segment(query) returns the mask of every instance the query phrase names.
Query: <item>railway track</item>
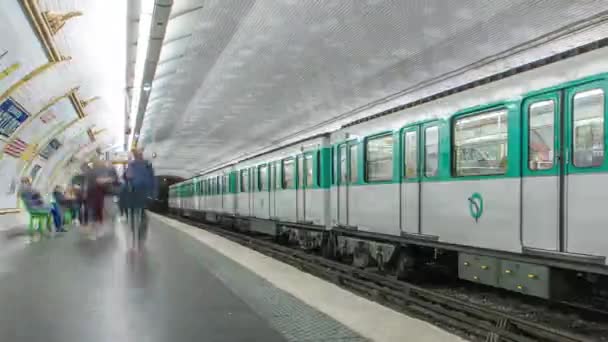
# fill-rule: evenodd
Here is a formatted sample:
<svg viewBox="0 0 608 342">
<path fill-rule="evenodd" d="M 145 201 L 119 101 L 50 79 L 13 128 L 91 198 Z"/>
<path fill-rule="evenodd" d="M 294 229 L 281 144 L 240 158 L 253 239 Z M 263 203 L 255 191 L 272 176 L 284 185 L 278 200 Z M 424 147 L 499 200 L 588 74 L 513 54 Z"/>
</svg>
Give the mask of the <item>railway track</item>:
<svg viewBox="0 0 608 342">
<path fill-rule="evenodd" d="M 477 305 L 415 285 L 395 280 L 369 271 L 363 270 L 296 249 L 278 244 L 266 238 L 233 231 L 217 226 L 174 215 L 168 215 L 168 217 L 212 232 L 223 237 L 286 263 L 320 278 L 330 281 L 344 288 L 396 310 L 432 323 L 470 340 L 491 342 L 506 341 L 521 342 L 544 341 L 571 342 L 596 341 L 596 339 L 527 320 L 495 309 Z"/>
</svg>

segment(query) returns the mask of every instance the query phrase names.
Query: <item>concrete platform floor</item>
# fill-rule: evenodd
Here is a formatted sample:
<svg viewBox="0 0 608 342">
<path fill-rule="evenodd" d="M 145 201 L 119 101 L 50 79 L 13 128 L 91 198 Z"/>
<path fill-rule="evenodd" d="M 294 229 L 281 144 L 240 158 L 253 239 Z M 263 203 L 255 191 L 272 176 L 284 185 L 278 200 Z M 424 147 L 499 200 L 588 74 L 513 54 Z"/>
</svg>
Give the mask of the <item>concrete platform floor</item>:
<svg viewBox="0 0 608 342">
<path fill-rule="evenodd" d="M 284 264 L 202 230 L 151 214 L 149 238 L 144 252 L 138 255 L 130 251 L 127 230 L 124 224 L 107 225 L 104 235 L 92 241 L 77 227 L 70 232 L 26 244 L 26 237 L 17 237 L 0 242 L 0 341 L 68 342 L 75 341 L 176 341 L 328 341 L 355 342 L 372 340 L 383 341 L 450 341 L 459 339 L 427 323 L 412 319 L 366 300 Z"/>
<path fill-rule="evenodd" d="M 23 237 L 5 241 L 1 258 L 0 289 L 0 341 L 43 341 L 47 342 L 94 341 L 283 341 L 294 340 L 283 335 L 264 317 L 228 287 L 206 267 L 201 264 L 200 259 L 211 260 L 213 251 L 180 232 L 153 220 L 145 252 L 139 256 L 129 252 L 125 226 L 117 225 L 114 229 L 106 228 L 105 235 L 91 241 L 77 230 L 25 245 Z M 230 260 L 223 257 L 217 260 L 217 267 L 229 267 Z M 238 269 L 233 272 L 250 272 Z"/>
</svg>

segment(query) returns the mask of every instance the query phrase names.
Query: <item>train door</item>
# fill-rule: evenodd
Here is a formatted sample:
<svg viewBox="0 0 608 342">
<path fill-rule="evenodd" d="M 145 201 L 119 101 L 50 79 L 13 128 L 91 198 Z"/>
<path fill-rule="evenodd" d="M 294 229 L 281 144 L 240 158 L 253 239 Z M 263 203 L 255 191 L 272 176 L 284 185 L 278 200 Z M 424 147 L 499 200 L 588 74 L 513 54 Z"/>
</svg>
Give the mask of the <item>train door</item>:
<svg viewBox="0 0 608 342">
<path fill-rule="evenodd" d="M 277 196 L 278 200 L 276 201 L 278 216 L 281 220 L 285 220 L 293 222 L 297 222 L 297 212 L 296 167 L 296 158 L 289 158 L 282 161 L 282 170 L 280 175 L 282 188 L 281 192 Z"/>
<path fill-rule="evenodd" d="M 278 219 L 280 217 L 279 204 L 278 205 L 279 199 L 279 193 L 282 189 L 283 183 L 281 172 L 282 172 L 282 163 L 281 161 L 277 161 L 274 168 L 275 170 L 274 187 L 273 194 L 274 202 L 273 209 L 274 211 L 273 216 Z"/>
<path fill-rule="evenodd" d="M 193 179 L 193 204 L 194 210 L 200 210 L 199 203 L 198 191 L 198 181 L 195 177 L 195 179 Z"/>
<path fill-rule="evenodd" d="M 244 169 L 240 171 L 240 177 L 239 186 L 240 186 L 237 205 L 238 210 L 238 214 L 242 216 L 249 216 L 249 190 L 250 192 L 249 185 L 250 181 L 249 180 L 249 169 Z"/>
<path fill-rule="evenodd" d="M 565 202 L 563 189 L 565 172 L 563 167 L 568 161 L 561 157 L 566 155 L 565 147 L 561 143 L 564 137 L 562 107 L 562 92 L 554 92 L 526 99 L 522 105 L 523 118 L 522 179 L 522 243 L 524 247 L 552 251 L 563 250 L 561 233 L 563 229 L 563 221 L 562 208 Z"/>
<path fill-rule="evenodd" d="M 347 193 L 348 200 L 347 201 L 348 226 L 354 229 L 357 225 L 357 221 L 353 219 L 354 214 L 355 210 L 351 211 L 352 208 L 356 208 L 354 205 L 355 201 L 354 197 L 357 193 L 355 191 L 351 191 L 353 185 L 359 183 L 359 171 L 358 164 L 359 156 L 358 152 L 359 146 L 359 141 L 354 141 L 349 143 L 348 150 L 348 171 L 349 187 Z"/>
<path fill-rule="evenodd" d="M 604 82 L 593 82 L 561 91 L 545 94 L 526 99 L 523 104 L 523 125 L 522 202 L 522 243 L 524 247 L 533 249 L 600 256 L 606 254 L 607 243 L 601 239 L 597 239 L 603 229 L 601 222 L 608 220 L 608 212 L 602 209 L 602 204 L 608 202 L 608 192 L 603 190 L 608 181 L 605 171 L 607 169 L 604 156 L 606 115 L 605 100 L 606 86 Z"/>
<path fill-rule="evenodd" d="M 198 196 L 199 200 L 199 209 L 202 211 L 206 210 L 205 209 L 205 204 L 203 194 L 203 186 L 204 184 L 202 179 L 199 184 L 199 192 Z"/>
<path fill-rule="evenodd" d="M 304 185 L 305 181 L 304 166 L 304 157 L 305 156 L 301 155 L 297 157 L 297 182 L 296 191 L 297 195 L 296 196 L 296 205 L 297 209 L 296 212 L 298 222 L 305 222 L 305 196 Z"/>
<path fill-rule="evenodd" d="M 270 203 L 269 180 L 269 170 L 270 164 L 260 166 L 258 169 L 259 171 L 259 199 L 256 205 L 258 205 L 258 209 L 259 217 L 267 219 L 270 214 L 270 208 L 269 201 Z"/>
<path fill-rule="evenodd" d="M 215 199 L 216 197 L 214 211 L 216 212 L 220 212 L 221 210 L 222 198 L 221 183 L 222 179 L 221 176 L 216 176 L 214 177 L 215 181 Z"/>
<path fill-rule="evenodd" d="M 337 205 L 338 210 L 337 221 L 340 226 L 348 226 L 348 188 L 349 184 L 348 169 L 348 149 L 347 151 L 348 144 L 343 144 L 338 146 L 338 172 L 337 185 L 338 189 L 337 193 L 338 207 Z"/>
<path fill-rule="evenodd" d="M 421 229 L 420 222 L 420 198 L 421 194 L 420 183 L 421 177 L 420 172 L 420 168 L 422 157 L 420 146 L 420 128 L 417 124 L 416 126 L 408 127 L 403 130 L 401 139 L 402 139 L 403 172 L 402 174 L 403 180 L 401 184 L 401 231 L 405 233 L 414 234 L 419 234 Z"/>
<path fill-rule="evenodd" d="M 221 204 L 222 212 L 225 212 L 226 210 L 227 203 L 228 189 L 228 177 L 225 173 L 223 176 L 222 174 L 222 202 Z"/>
<path fill-rule="evenodd" d="M 312 203 L 311 203 L 313 187 L 313 155 L 309 153 L 304 156 L 304 180 L 303 184 L 304 196 L 304 214 L 303 220 L 310 224 L 312 221 L 312 216 L 311 212 L 312 208 Z"/>
<path fill-rule="evenodd" d="M 276 194 L 275 192 L 277 188 L 277 182 L 276 184 L 277 174 L 276 163 L 271 163 L 269 164 L 270 170 L 270 195 L 269 204 L 270 218 L 273 219 L 276 217 L 276 209 L 275 205 L 276 199 Z"/>
<path fill-rule="evenodd" d="M 256 193 L 258 190 L 258 173 L 256 167 L 252 167 L 251 169 L 250 167 L 250 175 L 249 208 L 249 216 L 256 216 L 255 213 L 255 205 L 256 207 L 255 198 Z"/>
<path fill-rule="evenodd" d="M 570 88 L 565 92 L 566 106 L 566 128 L 563 133 L 567 142 L 566 157 L 565 204 L 566 202 L 564 240 L 565 252 L 599 256 L 606 256 L 608 252 L 608 241 L 602 237 L 606 231 L 605 224 L 608 220 L 608 211 L 604 208 L 608 200 L 608 165 L 605 158 L 606 106 L 605 96 L 608 89 L 608 82 L 603 80 Z"/>
</svg>

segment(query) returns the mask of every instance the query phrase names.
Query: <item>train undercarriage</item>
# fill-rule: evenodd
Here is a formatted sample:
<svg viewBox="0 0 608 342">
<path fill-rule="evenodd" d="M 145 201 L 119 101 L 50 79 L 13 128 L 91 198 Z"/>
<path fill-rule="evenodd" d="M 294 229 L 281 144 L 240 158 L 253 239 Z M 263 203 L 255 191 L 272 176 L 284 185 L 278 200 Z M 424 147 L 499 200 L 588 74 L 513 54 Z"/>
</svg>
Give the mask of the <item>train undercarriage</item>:
<svg viewBox="0 0 608 342">
<path fill-rule="evenodd" d="M 401 280 L 414 281 L 449 281 L 462 280 L 546 299 L 559 299 L 586 296 L 593 298 L 608 298 L 608 278 L 605 274 L 590 272 L 584 269 L 566 268 L 557 267 L 559 260 L 543 263 L 516 255 L 510 258 L 498 253 L 487 253 L 472 251 L 462 251 L 434 246 L 427 243 L 408 242 L 382 236 L 361 236 L 355 231 L 337 228 L 330 231 L 317 226 L 296 223 L 280 222 L 220 214 L 172 210 L 174 214 L 189 216 L 243 232 L 272 236 L 278 243 L 295 247 L 352 265 L 362 269 L 376 269 L 378 273 L 392 275 Z"/>
</svg>

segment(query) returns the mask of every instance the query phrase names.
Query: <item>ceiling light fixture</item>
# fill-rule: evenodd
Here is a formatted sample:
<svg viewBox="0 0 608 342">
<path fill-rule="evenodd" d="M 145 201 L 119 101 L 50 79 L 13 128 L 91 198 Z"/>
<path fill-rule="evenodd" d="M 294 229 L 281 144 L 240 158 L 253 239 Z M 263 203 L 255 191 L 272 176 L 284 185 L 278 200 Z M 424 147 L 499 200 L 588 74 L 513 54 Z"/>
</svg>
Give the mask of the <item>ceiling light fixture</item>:
<svg viewBox="0 0 608 342">
<path fill-rule="evenodd" d="M 138 38 L 137 43 L 136 60 L 134 74 L 134 85 L 143 87 L 146 92 L 150 90 L 145 90 L 146 86 L 143 82 L 143 77 L 144 75 L 151 29 L 155 0 L 141 0 L 141 10 L 139 19 Z M 133 100 L 131 102 L 132 107 L 130 113 L 132 113 L 130 120 L 130 127 L 135 128 L 135 127 L 140 99 L 140 91 L 135 91 Z M 131 146 L 135 137 L 131 134 L 129 137 L 129 141 L 127 146 Z"/>
</svg>

